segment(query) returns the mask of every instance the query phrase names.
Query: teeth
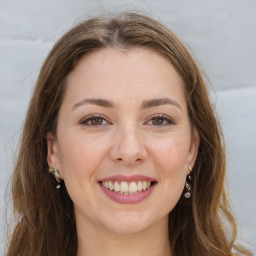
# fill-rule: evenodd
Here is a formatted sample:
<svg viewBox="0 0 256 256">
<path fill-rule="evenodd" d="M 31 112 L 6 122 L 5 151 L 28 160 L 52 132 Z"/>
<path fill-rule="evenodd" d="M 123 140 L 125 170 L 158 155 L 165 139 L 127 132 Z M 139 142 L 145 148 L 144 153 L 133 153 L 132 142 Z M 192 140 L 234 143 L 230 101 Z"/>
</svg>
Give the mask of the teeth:
<svg viewBox="0 0 256 256">
<path fill-rule="evenodd" d="M 109 182 L 108 181 L 104 181 L 103 183 L 103 187 L 104 186 L 107 188 L 109 188 Z"/>
<path fill-rule="evenodd" d="M 109 180 L 109 187 L 107 187 L 111 190 L 114 190 L 114 185 L 111 180 L 110 182 Z"/>
<path fill-rule="evenodd" d="M 142 185 L 142 189 L 145 190 L 147 189 L 147 181 L 143 181 Z"/>
<path fill-rule="evenodd" d="M 138 191 L 136 182 L 131 182 L 129 185 L 129 193 L 136 193 Z"/>
<path fill-rule="evenodd" d="M 114 189 L 117 193 L 118 192 L 120 191 L 120 187 L 118 182 L 116 180 L 114 183 Z"/>
<path fill-rule="evenodd" d="M 122 181 L 120 187 L 120 191 L 124 193 L 127 193 L 128 191 L 128 183 L 124 181 Z"/>
<path fill-rule="evenodd" d="M 137 187 L 138 191 L 142 191 L 143 186 L 142 185 L 142 181 L 139 181 Z"/>
<path fill-rule="evenodd" d="M 134 181 L 133 181 L 128 184 L 129 183 L 125 181 L 121 181 L 120 185 L 118 181 L 104 181 L 103 180 L 102 185 L 110 190 L 113 190 L 118 193 L 128 195 L 136 194 L 137 192 L 141 192 L 143 189 L 144 191 L 146 190 L 151 186 L 151 182 L 149 181 L 138 181 L 137 183 Z"/>
</svg>

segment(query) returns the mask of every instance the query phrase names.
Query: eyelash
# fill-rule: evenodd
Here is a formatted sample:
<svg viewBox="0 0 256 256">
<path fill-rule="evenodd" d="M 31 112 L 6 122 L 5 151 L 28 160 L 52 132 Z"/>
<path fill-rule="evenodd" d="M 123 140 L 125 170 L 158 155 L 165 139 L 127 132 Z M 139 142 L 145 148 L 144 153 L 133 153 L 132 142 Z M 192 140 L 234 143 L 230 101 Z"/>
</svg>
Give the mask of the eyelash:
<svg viewBox="0 0 256 256">
<path fill-rule="evenodd" d="M 92 114 L 94 115 L 90 115 L 81 120 L 80 124 L 88 126 L 94 126 L 98 127 L 96 126 L 107 125 L 105 124 L 97 124 L 93 125 L 92 123 L 90 124 L 88 124 L 88 122 L 92 122 L 93 120 L 100 119 L 103 121 L 106 121 L 106 118 L 103 116 L 99 114 Z M 107 122 L 109 123 L 108 120 Z"/>
<path fill-rule="evenodd" d="M 99 114 L 94 114 L 86 117 L 80 121 L 80 124 L 88 126 L 92 126 L 96 127 L 104 125 L 108 125 L 111 124 L 111 123 L 107 121 L 105 117 Z M 151 124 L 149 125 L 156 126 L 160 126 L 173 125 L 175 124 L 173 120 L 170 118 L 162 114 L 154 114 L 156 115 L 152 115 L 149 120 L 144 123 L 145 124 L 149 122 L 157 119 L 161 119 L 163 123 L 164 122 L 168 122 L 165 124 Z M 103 123 L 105 121 L 109 123 L 107 124 L 92 124 L 92 121 L 97 119 L 101 119 Z M 87 124 L 90 122 L 91 122 L 91 124 Z"/>
<path fill-rule="evenodd" d="M 173 125 L 175 124 L 173 120 L 169 117 L 165 115 L 161 114 L 155 114 L 153 115 L 152 115 L 148 121 L 145 123 L 149 123 L 147 122 L 155 120 L 157 119 L 161 119 L 164 123 L 164 121 L 168 123 L 166 124 L 161 124 L 163 125 L 159 124 L 161 125 L 157 124 L 159 125 L 155 124 L 156 125 L 152 124 L 150 125 L 156 126 L 160 126 Z"/>
</svg>

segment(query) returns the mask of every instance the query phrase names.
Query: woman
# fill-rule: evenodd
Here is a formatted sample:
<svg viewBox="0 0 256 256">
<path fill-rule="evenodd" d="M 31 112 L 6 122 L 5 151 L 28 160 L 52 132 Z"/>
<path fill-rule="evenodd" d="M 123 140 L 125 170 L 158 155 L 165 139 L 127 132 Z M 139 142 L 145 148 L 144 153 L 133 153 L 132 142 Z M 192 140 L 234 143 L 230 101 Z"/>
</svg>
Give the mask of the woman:
<svg viewBox="0 0 256 256">
<path fill-rule="evenodd" d="M 24 127 L 20 149 L 13 180 L 13 200 L 15 213 L 18 218 L 7 251 L 7 256 L 16 255 L 166 255 L 170 256 L 199 255 L 252 255 L 247 250 L 234 244 L 236 237 L 236 225 L 227 200 L 224 186 L 225 172 L 225 151 L 220 127 L 210 103 L 206 86 L 197 64 L 180 40 L 167 28 L 151 18 L 135 13 L 122 13 L 113 17 L 99 17 L 88 20 L 78 25 L 65 34 L 54 46 L 42 67 L 31 101 Z"/>
</svg>

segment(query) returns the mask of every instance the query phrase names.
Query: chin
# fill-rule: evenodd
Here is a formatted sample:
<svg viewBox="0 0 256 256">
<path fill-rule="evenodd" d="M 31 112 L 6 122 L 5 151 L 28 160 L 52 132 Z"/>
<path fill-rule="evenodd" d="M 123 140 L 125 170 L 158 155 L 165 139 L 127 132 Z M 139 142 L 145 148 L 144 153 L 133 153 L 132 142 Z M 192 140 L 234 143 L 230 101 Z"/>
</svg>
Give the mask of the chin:
<svg viewBox="0 0 256 256">
<path fill-rule="evenodd" d="M 111 216 L 111 218 L 105 218 L 104 221 L 104 226 L 110 231 L 114 233 L 121 234 L 130 234 L 142 232 L 150 227 L 154 224 L 152 220 L 154 218 L 150 218 L 150 216 L 145 216 L 144 217 L 142 213 L 123 213 L 115 216 Z"/>
</svg>

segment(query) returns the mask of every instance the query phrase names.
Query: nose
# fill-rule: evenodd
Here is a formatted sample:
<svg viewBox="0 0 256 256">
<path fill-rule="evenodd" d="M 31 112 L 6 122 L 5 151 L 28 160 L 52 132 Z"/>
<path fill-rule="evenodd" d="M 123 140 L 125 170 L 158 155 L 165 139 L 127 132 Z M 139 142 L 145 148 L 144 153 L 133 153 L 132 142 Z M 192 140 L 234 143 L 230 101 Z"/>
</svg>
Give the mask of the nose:
<svg viewBox="0 0 256 256">
<path fill-rule="evenodd" d="M 145 147 L 143 138 L 136 127 L 128 127 L 122 129 L 120 128 L 115 135 L 115 139 L 113 141 L 113 145 L 110 151 L 110 157 L 114 162 L 122 164 L 127 166 L 131 166 L 143 163 L 147 156 L 147 152 Z"/>
</svg>

